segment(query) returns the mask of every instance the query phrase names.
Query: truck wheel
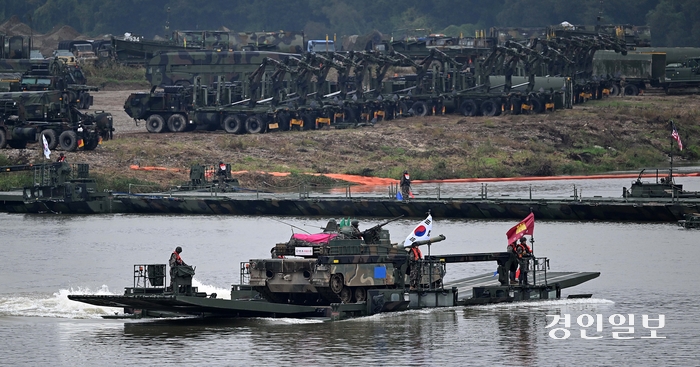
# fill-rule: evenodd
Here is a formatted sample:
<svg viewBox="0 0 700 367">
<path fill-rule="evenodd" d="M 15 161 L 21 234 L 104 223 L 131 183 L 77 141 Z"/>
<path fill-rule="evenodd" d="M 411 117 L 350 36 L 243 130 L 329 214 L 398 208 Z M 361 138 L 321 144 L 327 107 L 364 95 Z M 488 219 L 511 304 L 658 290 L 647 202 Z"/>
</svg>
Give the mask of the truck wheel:
<svg viewBox="0 0 700 367">
<path fill-rule="evenodd" d="M 0 149 L 4 149 L 6 147 L 7 143 L 5 132 L 3 129 L 0 129 Z"/>
<path fill-rule="evenodd" d="M 240 116 L 236 115 L 228 115 L 222 122 L 223 128 L 227 133 L 234 134 L 241 134 L 243 130 L 244 124 L 243 120 Z"/>
<path fill-rule="evenodd" d="M 405 117 L 407 113 L 408 109 L 408 107 L 405 102 L 402 101 L 398 103 L 398 114 L 396 114 L 400 117 Z"/>
<path fill-rule="evenodd" d="M 50 129 L 46 129 L 41 132 L 41 135 L 46 138 L 47 144 L 48 144 L 48 148 L 51 150 L 55 149 L 58 145 L 59 144 L 59 140 L 57 139 L 57 135 L 55 131 Z M 42 145 L 43 143 L 43 138 L 42 140 Z"/>
<path fill-rule="evenodd" d="M 520 97 L 513 97 L 510 99 L 511 109 L 511 113 L 514 115 L 518 115 L 522 113 L 522 102 Z"/>
<path fill-rule="evenodd" d="M 315 118 L 316 120 L 315 114 L 311 113 L 306 113 L 302 115 L 303 125 L 302 131 L 303 130 L 315 130 L 316 128 L 316 123 Z"/>
<path fill-rule="evenodd" d="M 426 103 L 422 101 L 418 101 L 413 104 L 411 108 L 413 111 L 414 116 L 418 116 L 422 117 L 427 115 L 428 111 L 428 107 Z"/>
<path fill-rule="evenodd" d="M 181 114 L 174 114 L 169 117 L 167 122 L 169 130 L 173 132 L 183 132 L 186 130 L 187 124 L 186 117 Z"/>
<path fill-rule="evenodd" d="M 544 105 L 540 99 L 536 97 L 531 97 L 530 102 L 532 109 L 530 110 L 534 113 L 542 113 Z"/>
<path fill-rule="evenodd" d="M 59 137 L 59 142 L 62 149 L 66 151 L 72 152 L 77 150 L 78 138 L 76 132 L 68 130 L 61 133 Z"/>
<path fill-rule="evenodd" d="M 466 99 L 460 106 L 460 111 L 462 115 L 472 117 L 472 116 L 476 116 L 478 113 L 478 109 L 477 105 L 474 100 L 470 99 Z"/>
<path fill-rule="evenodd" d="M 357 122 L 357 117 L 355 111 L 355 109 L 351 107 L 345 107 L 343 110 L 344 119 L 343 122 Z"/>
<path fill-rule="evenodd" d="M 286 131 L 290 130 L 291 125 L 290 124 L 291 118 L 289 114 L 285 112 L 281 112 L 277 114 L 277 119 L 279 126 L 278 130 L 282 131 Z"/>
<path fill-rule="evenodd" d="M 8 143 L 9 146 L 14 149 L 25 149 L 27 145 L 27 141 L 25 140 L 9 140 Z"/>
<path fill-rule="evenodd" d="M 154 115 L 149 116 L 146 122 L 146 126 L 149 133 L 163 133 L 166 129 L 166 125 L 165 121 L 163 117 L 157 114 L 152 114 Z"/>
<path fill-rule="evenodd" d="M 96 149 L 96 148 L 99 144 L 99 137 L 96 136 L 90 139 L 86 139 L 85 145 L 83 149 L 87 151 L 90 151 Z"/>
<path fill-rule="evenodd" d="M 624 95 L 627 96 L 637 96 L 639 93 L 639 89 L 636 85 L 630 84 L 629 84 L 624 87 Z"/>
<path fill-rule="evenodd" d="M 263 118 L 257 115 L 252 115 L 246 119 L 246 129 L 248 133 L 253 134 L 259 134 L 265 132 L 265 123 L 263 122 Z"/>
<path fill-rule="evenodd" d="M 485 116 L 496 116 L 498 111 L 498 107 L 494 100 L 490 100 L 492 99 L 488 99 L 484 101 L 483 101 L 480 107 L 481 107 L 482 114 Z"/>
<path fill-rule="evenodd" d="M 610 89 L 610 96 L 619 96 L 620 92 L 620 86 L 616 84 L 613 84 Z"/>
</svg>

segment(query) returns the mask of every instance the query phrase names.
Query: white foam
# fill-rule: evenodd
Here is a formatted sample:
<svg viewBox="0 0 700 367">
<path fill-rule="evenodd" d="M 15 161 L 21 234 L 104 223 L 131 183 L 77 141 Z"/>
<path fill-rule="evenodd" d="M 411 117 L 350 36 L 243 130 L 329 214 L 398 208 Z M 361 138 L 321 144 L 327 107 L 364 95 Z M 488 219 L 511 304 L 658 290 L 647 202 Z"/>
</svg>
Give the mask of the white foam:
<svg viewBox="0 0 700 367">
<path fill-rule="evenodd" d="M 88 288 L 66 289 L 62 289 L 51 295 L 7 295 L 0 297 L 0 315 L 5 316 L 53 317 L 56 318 L 73 318 L 78 319 L 99 318 L 103 315 L 112 314 L 122 309 L 116 308 L 95 306 L 69 300 L 67 296 L 72 294 L 91 295 L 114 295 L 114 293 L 110 292 L 107 286 L 103 285 L 100 289 L 93 291 Z"/>
<path fill-rule="evenodd" d="M 67 318 L 80 319 L 100 318 L 105 315 L 123 314 L 122 308 L 96 306 L 80 302 L 69 300 L 67 295 L 121 295 L 122 293 L 112 293 L 107 286 L 103 285 L 100 289 L 94 290 L 80 287 L 60 290 L 52 295 L 6 295 L 0 296 L 0 316 L 16 316 L 39 317 Z M 193 286 L 198 287 L 198 292 L 216 293 L 218 299 L 230 299 L 230 290 L 202 284 L 193 279 Z"/>
<path fill-rule="evenodd" d="M 231 300 L 231 294 L 230 289 L 219 288 L 215 286 L 209 285 L 205 285 L 201 283 L 195 279 L 192 279 L 192 285 L 198 288 L 198 292 L 204 292 L 208 294 L 215 293 L 217 294 L 217 299 L 224 299 Z"/>
<path fill-rule="evenodd" d="M 478 309 L 489 309 L 498 310 L 496 309 L 526 308 L 530 309 L 535 308 L 557 308 L 581 305 L 581 306 L 596 305 L 611 305 L 615 303 L 614 301 L 604 299 L 588 298 L 574 298 L 570 299 L 546 300 L 534 300 L 528 301 L 485 305 L 469 306 Z"/>
</svg>

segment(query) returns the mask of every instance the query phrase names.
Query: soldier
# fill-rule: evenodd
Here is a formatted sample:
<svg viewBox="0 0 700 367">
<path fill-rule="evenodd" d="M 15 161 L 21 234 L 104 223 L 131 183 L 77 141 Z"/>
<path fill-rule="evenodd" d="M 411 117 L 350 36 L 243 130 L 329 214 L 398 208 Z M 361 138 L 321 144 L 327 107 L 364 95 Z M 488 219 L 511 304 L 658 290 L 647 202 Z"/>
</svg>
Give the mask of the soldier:
<svg viewBox="0 0 700 367">
<path fill-rule="evenodd" d="M 516 277 L 516 273 L 518 266 L 518 258 L 516 250 L 517 246 L 517 241 L 513 241 L 512 243 L 507 246 L 507 251 L 510 255 L 505 265 L 505 270 L 509 275 L 510 284 L 518 284 L 515 278 Z"/>
<path fill-rule="evenodd" d="M 353 220 L 351 223 L 351 228 L 352 232 L 351 233 L 351 237 L 355 239 L 362 239 L 362 233 L 359 229 L 359 221 L 357 220 Z"/>
<path fill-rule="evenodd" d="M 414 246 L 410 248 L 410 256 L 412 261 L 410 261 L 410 272 L 409 277 L 411 290 L 417 290 L 420 286 L 421 279 L 422 275 L 422 254 L 418 246 Z"/>
<path fill-rule="evenodd" d="M 64 163 L 62 162 L 66 162 L 66 158 L 64 154 L 65 153 L 60 153 L 60 155 L 57 160 L 57 162 Z"/>
<path fill-rule="evenodd" d="M 227 165 L 222 162 L 224 161 L 220 161 L 219 164 L 217 172 L 217 176 L 220 184 L 224 182 L 227 176 Z"/>
<path fill-rule="evenodd" d="M 401 178 L 400 183 L 401 192 L 403 199 L 403 200 L 407 200 L 409 196 L 411 184 L 410 177 L 407 170 L 405 170 Z"/>
<path fill-rule="evenodd" d="M 178 245 L 175 250 L 171 255 L 169 262 L 170 267 L 171 285 L 172 287 L 173 279 L 175 276 L 175 270 L 177 266 L 187 266 L 187 265 L 182 259 L 180 256 L 181 251 L 182 253 L 182 248 Z"/>
<path fill-rule="evenodd" d="M 526 242 L 527 240 L 524 236 L 520 239 L 520 243 L 516 246 L 516 251 L 520 268 L 519 285 L 528 285 L 528 279 L 527 274 L 529 270 L 529 261 L 532 256 L 532 252 Z"/>
</svg>

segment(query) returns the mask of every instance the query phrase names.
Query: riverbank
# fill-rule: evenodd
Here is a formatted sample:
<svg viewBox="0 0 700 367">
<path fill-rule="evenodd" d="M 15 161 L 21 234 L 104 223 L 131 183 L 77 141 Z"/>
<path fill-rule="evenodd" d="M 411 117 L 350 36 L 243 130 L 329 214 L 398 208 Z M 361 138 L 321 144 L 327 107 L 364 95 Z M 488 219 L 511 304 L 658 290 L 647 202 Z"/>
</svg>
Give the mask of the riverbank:
<svg viewBox="0 0 700 367">
<path fill-rule="evenodd" d="M 95 92 L 93 110 L 104 110 L 114 115 L 115 139 L 102 143 L 96 150 L 66 153 L 70 162 L 87 162 L 103 188 L 122 190 L 130 183 L 147 184 L 165 187 L 189 181 L 188 171 L 191 164 L 214 164 L 221 160 L 230 164 L 233 171 L 291 172 L 290 179 L 258 174 L 239 177 L 243 184 L 254 186 L 256 180 L 264 180 L 278 186 L 291 186 L 314 179 L 306 173 L 336 173 L 397 179 L 405 168 L 415 180 L 500 177 L 578 175 L 665 166 L 672 148 L 675 162 L 697 161 L 700 157 L 697 137 L 700 129 L 694 118 L 700 114 L 700 103 L 695 96 L 650 95 L 634 97 L 614 97 L 577 105 L 572 110 L 561 110 L 546 114 L 470 118 L 454 115 L 404 118 L 355 129 L 281 132 L 256 135 L 229 135 L 222 131 L 154 134 L 147 133 L 144 122 L 137 124 L 124 113 L 123 104 L 131 90 Z M 36 143 L 25 150 L 3 150 L 10 163 L 38 162 L 42 154 Z M 671 139 L 669 122 L 673 118 L 685 145 L 681 153 Z M 129 169 L 131 165 L 170 167 L 179 170 L 143 171 Z M 332 178 L 317 184 L 333 184 Z"/>
</svg>

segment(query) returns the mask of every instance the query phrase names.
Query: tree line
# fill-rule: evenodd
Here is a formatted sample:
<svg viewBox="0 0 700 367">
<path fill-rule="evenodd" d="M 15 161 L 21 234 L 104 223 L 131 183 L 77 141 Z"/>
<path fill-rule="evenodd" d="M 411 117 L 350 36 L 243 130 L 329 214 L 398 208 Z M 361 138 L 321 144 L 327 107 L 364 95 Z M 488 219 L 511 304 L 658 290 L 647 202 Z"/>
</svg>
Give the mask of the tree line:
<svg viewBox="0 0 700 367">
<path fill-rule="evenodd" d="M 40 33 L 47 32 L 56 26 L 69 25 L 83 34 L 94 37 L 106 34 L 120 35 L 129 32 L 151 38 L 157 35 L 164 36 L 171 30 L 218 29 L 225 27 L 234 31 L 304 31 L 309 38 L 321 38 L 328 34 L 337 36 L 367 33 L 374 29 L 386 34 L 398 34 L 410 29 L 428 29 L 434 33 L 473 35 L 476 30 L 487 30 L 491 27 L 541 27 L 562 23 L 594 25 L 600 16 L 603 24 L 627 24 L 651 27 L 653 46 L 700 46 L 700 7 L 700 0 L 585 0 L 573 1 L 551 0 L 281 0 L 209 0 L 205 2 L 186 0 L 0 0 L 0 18 L 4 22 L 14 15 Z"/>
</svg>

